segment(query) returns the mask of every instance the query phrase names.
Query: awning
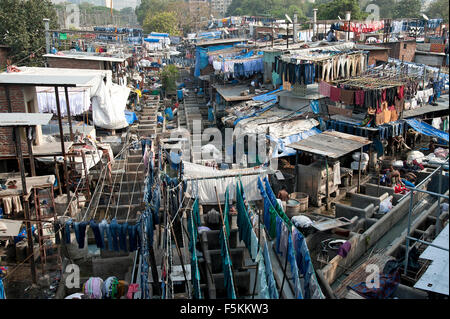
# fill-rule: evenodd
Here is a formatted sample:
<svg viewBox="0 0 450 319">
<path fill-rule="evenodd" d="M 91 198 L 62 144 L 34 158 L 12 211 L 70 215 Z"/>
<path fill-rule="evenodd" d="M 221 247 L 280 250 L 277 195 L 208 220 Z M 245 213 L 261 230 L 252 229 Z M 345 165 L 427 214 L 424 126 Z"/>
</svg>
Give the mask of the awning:
<svg viewBox="0 0 450 319">
<path fill-rule="evenodd" d="M 428 124 L 422 121 L 420 121 L 416 119 L 406 119 L 406 121 L 413 129 L 422 134 L 429 136 L 433 136 L 444 140 L 448 142 L 449 142 L 449 134 L 443 131 L 439 130 Z"/>
</svg>

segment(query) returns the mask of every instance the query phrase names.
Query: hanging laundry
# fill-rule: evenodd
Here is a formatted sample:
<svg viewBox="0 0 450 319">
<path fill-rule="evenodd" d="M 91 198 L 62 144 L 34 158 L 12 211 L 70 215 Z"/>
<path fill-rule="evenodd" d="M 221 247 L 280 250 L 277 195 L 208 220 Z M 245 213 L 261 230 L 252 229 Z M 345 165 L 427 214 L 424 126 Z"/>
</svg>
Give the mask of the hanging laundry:
<svg viewBox="0 0 450 319">
<path fill-rule="evenodd" d="M 193 274 L 191 277 L 193 288 L 194 295 L 194 299 L 202 299 L 200 284 L 200 274 L 199 270 L 197 254 L 196 249 L 196 244 L 198 236 L 198 230 L 197 228 L 200 224 L 199 215 L 199 211 L 198 198 L 194 202 L 192 211 L 188 218 L 187 224 L 188 228 L 189 238 L 190 236 L 189 247 L 189 251 L 191 255 L 191 273 Z"/>
<path fill-rule="evenodd" d="M 119 239 L 118 239 L 120 231 L 120 226 L 117 222 L 116 218 L 113 218 L 110 224 L 110 231 L 112 242 L 112 247 L 114 251 L 118 252 L 119 250 Z"/>
<path fill-rule="evenodd" d="M 6 215 L 10 215 L 12 212 L 12 197 L 3 197 L 2 199 L 4 214 Z"/>
<path fill-rule="evenodd" d="M 128 223 L 124 223 L 119 225 L 119 244 L 120 250 L 125 251 L 123 252 L 128 252 L 127 243 L 127 239 Z"/>
<path fill-rule="evenodd" d="M 86 230 L 87 226 L 89 223 L 85 221 L 81 221 L 83 222 L 76 222 L 73 224 L 74 226 L 75 233 L 77 242 L 80 249 L 83 249 L 85 245 L 85 240 Z"/>
<path fill-rule="evenodd" d="M 100 232 L 99 224 L 95 223 L 94 219 L 93 221 L 92 219 L 89 224 L 89 226 L 93 232 L 97 247 L 103 249 L 104 247 L 104 242 Z"/>
<path fill-rule="evenodd" d="M 321 290 L 315 275 L 315 273 L 306 242 L 304 237 L 299 230 L 294 227 L 292 229 L 292 239 L 295 252 L 296 262 L 298 266 L 300 273 L 303 277 L 303 289 L 304 295 L 306 299 L 323 299 L 325 298 Z"/>
</svg>

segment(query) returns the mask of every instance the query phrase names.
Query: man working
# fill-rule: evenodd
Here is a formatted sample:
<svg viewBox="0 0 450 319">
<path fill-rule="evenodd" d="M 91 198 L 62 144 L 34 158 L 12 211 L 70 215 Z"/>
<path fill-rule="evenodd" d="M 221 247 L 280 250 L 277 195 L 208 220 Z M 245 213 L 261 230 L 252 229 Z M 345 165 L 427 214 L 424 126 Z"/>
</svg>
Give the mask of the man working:
<svg viewBox="0 0 450 319">
<path fill-rule="evenodd" d="M 286 186 L 283 186 L 279 192 L 278 193 L 277 198 L 280 199 L 281 199 L 281 201 L 287 202 L 289 199 L 289 193 L 287 191 Z"/>
<path fill-rule="evenodd" d="M 399 171 L 394 169 L 393 166 L 390 166 L 389 173 L 390 185 L 388 186 L 395 185 L 401 181 L 401 176 Z"/>
<path fill-rule="evenodd" d="M 336 42 L 338 41 L 334 33 L 334 30 L 330 29 L 327 34 L 327 41 L 330 42 Z"/>
</svg>

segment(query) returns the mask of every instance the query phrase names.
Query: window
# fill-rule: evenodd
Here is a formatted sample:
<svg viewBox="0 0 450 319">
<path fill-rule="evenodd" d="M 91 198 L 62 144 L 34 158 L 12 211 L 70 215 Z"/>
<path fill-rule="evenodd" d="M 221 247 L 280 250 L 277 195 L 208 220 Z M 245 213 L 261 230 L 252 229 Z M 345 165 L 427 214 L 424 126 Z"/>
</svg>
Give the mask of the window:
<svg viewBox="0 0 450 319">
<path fill-rule="evenodd" d="M 407 48 L 407 44 L 405 42 L 403 45 L 404 50 L 405 49 Z"/>
</svg>

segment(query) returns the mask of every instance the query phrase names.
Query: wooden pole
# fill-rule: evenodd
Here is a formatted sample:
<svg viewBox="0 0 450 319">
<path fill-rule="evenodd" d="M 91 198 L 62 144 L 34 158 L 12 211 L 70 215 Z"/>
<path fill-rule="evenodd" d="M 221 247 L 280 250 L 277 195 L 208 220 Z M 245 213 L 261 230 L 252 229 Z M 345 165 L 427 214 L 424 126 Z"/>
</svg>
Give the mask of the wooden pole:
<svg viewBox="0 0 450 319">
<path fill-rule="evenodd" d="M 68 88 L 67 86 L 64 87 L 65 91 L 66 105 L 67 110 L 68 122 L 69 124 L 70 138 L 73 143 L 74 140 L 74 136 L 72 126 L 71 116 L 70 105 L 69 99 Z"/>
<path fill-rule="evenodd" d="M 55 86 L 55 92 L 57 111 L 59 128 L 60 132 L 61 146 L 61 150 L 63 158 L 64 164 L 63 168 L 64 170 L 64 176 L 66 184 L 67 199 L 67 203 L 69 207 L 69 211 L 71 216 L 72 216 L 72 208 L 70 204 L 70 190 L 69 177 L 67 167 L 67 158 L 65 150 L 64 139 L 64 134 L 62 125 L 61 110 L 59 97 L 58 86 Z"/>
<path fill-rule="evenodd" d="M 35 162 L 32 147 L 32 143 L 30 139 L 28 137 L 29 130 L 33 129 L 30 127 L 29 126 L 26 130 L 26 137 L 28 150 L 29 158 L 31 173 L 32 176 L 36 176 L 36 173 Z"/>
<path fill-rule="evenodd" d="M 20 135 L 20 131 L 18 126 L 14 126 L 14 137 L 16 145 L 16 150 L 19 163 L 19 167 L 21 175 L 22 189 L 24 205 L 24 209 L 25 219 L 30 220 L 30 210 L 29 206 L 28 195 L 25 172 L 24 160 L 22 150 L 21 140 Z M 37 284 L 36 273 L 36 267 L 34 257 L 34 249 L 32 233 L 32 226 L 30 222 L 26 220 L 25 224 L 26 224 L 27 237 L 28 249 L 30 252 L 31 257 L 30 261 L 31 275 L 33 284 Z M 11 113 L 12 109 L 9 87 L 5 85 L 5 93 L 8 106 L 8 112 Z"/>
</svg>

